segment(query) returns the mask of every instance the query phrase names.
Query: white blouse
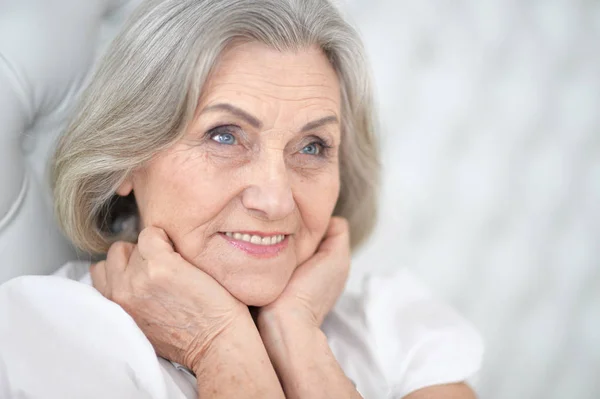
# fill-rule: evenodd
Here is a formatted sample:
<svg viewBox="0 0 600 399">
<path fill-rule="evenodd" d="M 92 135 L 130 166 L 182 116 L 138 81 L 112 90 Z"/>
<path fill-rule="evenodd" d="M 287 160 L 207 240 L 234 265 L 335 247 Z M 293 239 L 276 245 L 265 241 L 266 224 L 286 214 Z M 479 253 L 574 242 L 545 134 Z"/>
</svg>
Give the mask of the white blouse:
<svg viewBox="0 0 600 399">
<path fill-rule="evenodd" d="M 53 276 L 25 276 L 14 279 L 0 286 L 0 398 L 57 399 L 103 399 L 110 398 L 197 399 L 196 380 L 184 367 L 157 357 L 150 343 L 132 319 L 121 307 L 105 298 L 92 287 L 87 262 L 71 262 L 64 266 Z M 423 387 L 439 384 L 463 381 L 479 370 L 483 352 L 482 339 L 473 326 L 445 304 L 435 300 L 429 291 L 404 268 L 390 276 L 372 276 L 367 279 L 360 295 L 343 295 L 322 326 L 332 350 L 345 373 L 355 384 L 359 392 L 367 399 L 400 398 Z"/>
</svg>

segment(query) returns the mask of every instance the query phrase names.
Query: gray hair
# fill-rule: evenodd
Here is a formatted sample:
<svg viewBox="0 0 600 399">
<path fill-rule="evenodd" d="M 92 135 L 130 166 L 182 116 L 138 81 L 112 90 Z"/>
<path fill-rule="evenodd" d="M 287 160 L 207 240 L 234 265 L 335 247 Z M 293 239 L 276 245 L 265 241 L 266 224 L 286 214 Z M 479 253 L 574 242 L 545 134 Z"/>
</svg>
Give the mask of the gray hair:
<svg viewBox="0 0 600 399">
<path fill-rule="evenodd" d="M 377 139 L 374 130 L 370 79 L 362 43 L 358 35 L 329 0 L 151 0 L 143 3 L 131 16 L 122 32 L 111 44 L 87 88 L 68 128 L 59 141 L 52 164 L 52 182 L 57 218 L 65 234 L 80 248 L 93 253 L 103 253 L 116 240 L 137 241 L 137 223 L 129 224 L 130 228 L 119 227 L 119 222 L 137 215 L 135 199 L 119 197 L 115 192 L 131 172 L 179 139 L 194 116 L 202 88 L 222 51 L 234 40 L 258 41 L 280 51 L 295 50 L 315 45 L 319 46 L 330 61 L 340 80 L 342 105 L 342 142 L 340 150 L 341 189 L 334 213 L 347 219 L 350 225 L 352 249 L 364 241 L 371 232 L 376 222 L 377 198 L 379 183 L 379 160 Z"/>
</svg>

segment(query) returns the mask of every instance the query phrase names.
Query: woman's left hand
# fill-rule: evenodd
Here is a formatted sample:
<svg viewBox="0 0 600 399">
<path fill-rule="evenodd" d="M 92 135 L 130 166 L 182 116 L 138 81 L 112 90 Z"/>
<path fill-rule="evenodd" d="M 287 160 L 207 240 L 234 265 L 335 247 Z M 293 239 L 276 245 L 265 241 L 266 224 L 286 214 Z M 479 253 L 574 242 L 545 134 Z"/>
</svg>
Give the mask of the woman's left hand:
<svg viewBox="0 0 600 399">
<path fill-rule="evenodd" d="M 348 276 L 350 264 L 349 224 L 344 218 L 332 217 L 322 242 L 314 255 L 296 269 L 283 293 L 272 303 L 258 310 L 257 325 L 263 342 L 283 388 L 287 398 L 312 398 L 316 399 L 333 397 L 356 398 L 360 396 L 337 362 L 329 346 L 325 335 L 320 328 L 323 321 L 342 293 Z"/>
<path fill-rule="evenodd" d="M 350 267 L 350 246 L 348 221 L 340 217 L 332 217 L 324 238 L 316 252 L 312 257 L 297 268 L 283 293 L 272 303 L 262 308 L 258 312 L 259 320 L 273 316 L 283 315 L 295 318 L 295 322 L 299 322 L 317 327 L 320 327 L 325 317 L 334 305 L 345 287 Z"/>
</svg>

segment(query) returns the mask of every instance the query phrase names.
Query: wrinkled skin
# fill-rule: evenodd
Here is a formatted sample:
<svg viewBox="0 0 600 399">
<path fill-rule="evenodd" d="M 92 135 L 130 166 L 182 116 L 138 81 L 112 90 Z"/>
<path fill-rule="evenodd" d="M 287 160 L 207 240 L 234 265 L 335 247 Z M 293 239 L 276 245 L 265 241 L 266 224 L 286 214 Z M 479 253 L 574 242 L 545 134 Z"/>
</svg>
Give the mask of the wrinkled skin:
<svg viewBox="0 0 600 399">
<path fill-rule="evenodd" d="M 235 324 L 235 320 L 247 314 L 247 308 L 232 296 L 210 276 L 190 264 L 174 251 L 169 239 L 162 229 L 149 226 L 140 233 L 137 245 L 121 242 L 113 244 L 108 252 L 107 259 L 92 266 L 91 272 L 94 285 L 103 295 L 120 305 L 133 318 L 152 344 L 157 354 L 165 358 L 185 365 L 191 369 L 195 369 L 199 360 L 214 338 L 227 328 Z"/>
<path fill-rule="evenodd" d="M 270 303 L 282 293 L 296 267 L 312 256 L 324 235 L 339 194 L 340 183 L 338 151 L 341 140 L 340 89 L 336 73 L 323 53 L 317 48 L 282 53 L 258 43 L 236 44 L 225 51 L 203 91 L 194 121 L 190 124 L 184 137 L 169 149 L 159 154 L 128 178 L 117 192 L 124 196 L 134 191 L 143 226 L 161 227 L 173 242 L 175 250 L 187 261 L 210 275 L 238 299 L 247 305 L 262 306 Z M 219 232 L 244 232 L 281 233 L 288 235 L 289 245 L 276 256 L 267 259 L 254 257 L 232 247 Z M 250 115 L 252 120 L 242 117 L 240 113 L 223 108 L 223 104 Z M 329 122 L 311 127 L 309 123 L 325 119 Z"/>
<path fill-rule="evenodd" d="M 244 43 L 227 48 L 205 88 L 193 123 L 189 126 L 184 138 L 136 171 L 118 189 L 120 196 L 135 192 L 143 227 L 137 244 L 119 242 L 112 245 L 106 260 L 91 267 L 94 287 L 129 313 L 161 357 L 186 365 L 198 375 L 198 392 L 201 397 L 225 398 L 232 397 L 265 398 L 293 398 L 360 397 L 337 363 L 319 327 L 343 290 L 350 264 L 348 222 L 331 216 L 339 194 L 340 94 L 338 80 L 326 57 L 316 48 L 281 53 L 257 43 Z M 286 235 L 287 244 L 270 257 L 252 255 L 225 239 L 224 232 L 248 232 Z M 425 388 L 411 394 L 407 398 L 475 398 L 471 389 L 464 383 Z M 252 320 L 248 306 L 256 307 L 256 326 Z"/>
<path fill-rule="evenodd" d="M 133 318 L 152 344 L 158 355 L 196 370 L 202 358 L 214 339 L 227 329 L 235 328 L 237 319 L 249 316 L 248 308 L 229 293 L 209 275 L 190 264 L 175 252 L 165 232 L 161 228 L 149 227 L 141 232 L 137 245 L 123 242 L 116 243 L 111 246 L 106 260 L 93 265 L 91 272 L 94 285 L 104 296 L 119 304 Z M 348 275 L 350 260 L 348 224 L 344 219 L 333 217 L 325 237 L 316 254 L 297 268 L 283 294 L 272 303 L 260 309 L 256 316 L 266 323 L 280 315 L 292 316 L 295 322 L 318 328 L 343 290 Z"/>
<path fill-rule="evenodd" d="M 135 320 L 161 356 L 190 366 L 214 338 L 245 314 L 246 306 L 256 306 L 271 314 L 282 312 L 296 315 L 312 325 L 319 325 L 343 289 L 350 264 L 347 224 L 342 218 L 330 219 L 339 194 L 338 150 L 341 140 L 340 90 L 337 76 L 323 53 L 317 48 L 282 53 L 257 43 L 238 43 L 226 50 L 204 89 L 195 118 L 182 139 L 137 170 L 119 187 L 118 194 L 127 195 L 134 191 L 144 229 L 137 244 L 114 243 L 105 261 L 93 267 L 94 284 L 105 296 L 121 305 Z M 223 236 L 222 232 L 284 233 L 288 243 L 275 257 L 256 257 L 233 246 Z M 238 108 L 251 117 L 239 115 Z"/>
</svg>

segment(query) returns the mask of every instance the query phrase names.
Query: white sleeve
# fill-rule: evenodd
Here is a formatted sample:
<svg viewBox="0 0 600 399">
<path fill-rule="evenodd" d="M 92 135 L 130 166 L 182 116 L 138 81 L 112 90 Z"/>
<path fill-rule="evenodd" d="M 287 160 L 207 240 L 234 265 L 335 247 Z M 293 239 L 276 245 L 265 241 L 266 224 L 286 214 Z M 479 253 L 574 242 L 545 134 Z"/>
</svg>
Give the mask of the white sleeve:
<svg viewBox="0 0 600 399">
<path fill-rule="evenodd" d="M 345 372 L 356 384 L 359 391 L 367 398 L 401 398 L 421 388 L 441 384 L 466 381 L 480 369 L 483 353 L 483 343 L 480 335 L 472 325 L 449 306 L 435 298 L 428 289 L 405 268 L 390 276 L 370 276 L 365 282 L 362 292 L 358 296 L 344 295 L 324 324 L 324 330 L 328 336 L 333 351 Z"/>
<path fill-rule="evenodd" d="M 482 361 L 483 347 L 481 336 L 471 324 L 445 303 L 435 299 L 429 290 L 406 269 L 402 269 L 391 278 L 383 277 L 373 277 L 365 283 L 365 313 L 370 334 L 374 341 L 375 356 L 381 362 L 383 371 L 390 387 L 391 397 L 400 398 L 416 390 L 429 386 L 448 383 L 465 381 L 479 370 Z"/>
<path fill-rule="evenodd" d="M 106 299 L 92 287 L 64 278 L 52 276 L 27 276 L 14 279 L 0 286 L 0 396 L 53 399 L 85 398 L 89 399 L 128 398 L 178 399 L 184 396 L 161 365 L 150 343 L 127 313 L 117 305 Z"/>
</svg>

